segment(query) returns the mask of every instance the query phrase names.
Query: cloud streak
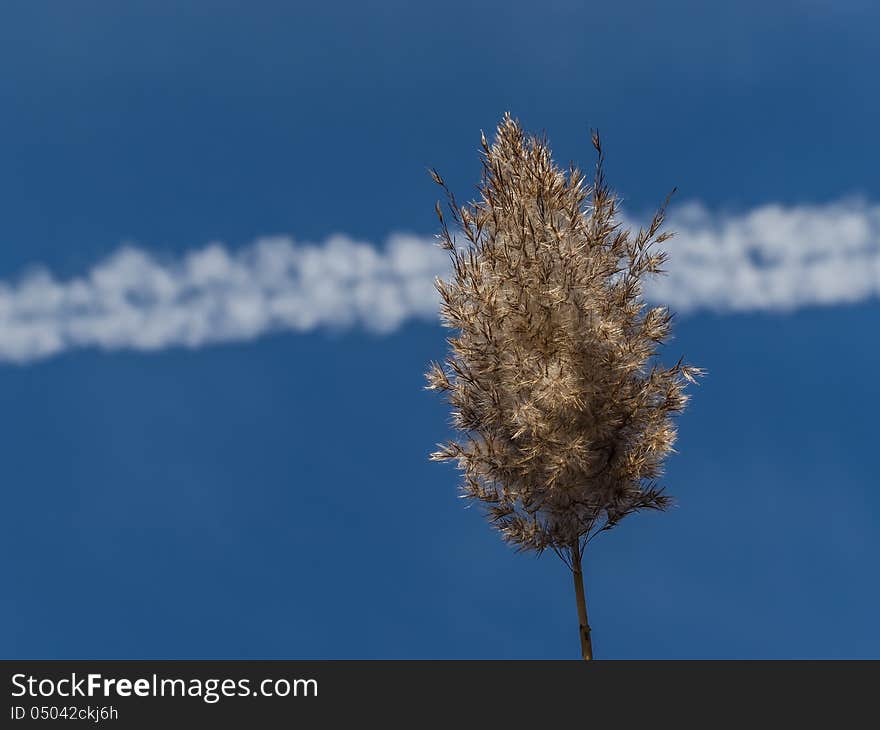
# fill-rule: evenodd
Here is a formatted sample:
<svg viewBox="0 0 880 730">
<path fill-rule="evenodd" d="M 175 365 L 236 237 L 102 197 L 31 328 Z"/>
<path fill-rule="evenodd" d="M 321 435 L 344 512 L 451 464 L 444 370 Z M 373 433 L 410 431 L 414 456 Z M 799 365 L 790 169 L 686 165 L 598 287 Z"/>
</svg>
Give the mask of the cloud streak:
<svg viewBox="0 0 880 730">
<path fill-rule="evenodd" d="M 666 275 L 652 280 L 646 288 L 648 297 L 683 312 L 706 309 L 724 312 L 789 310 L 806 306 L 841 304 L 869 299 L 880 295 L 880 205 L 857 200 L 836 203 L 787 207 L 775 204 L 762 206 L 741 214 L 713 214 L 697 202 L 684 204 L 670 216 L 668 229 L 676 231 L 676 236 L 666 244 L 670 256 Z"/>
<path fill-rule="evenodd" d="M 288 237 L 263 238 L 236 252 L 214 243 L 175 260 L 162 260 L 144 250 L 128 246 L 119 250 L 82 277 L 59 282 L 46 270 L 37 270 L 14 285 L 0 284 L 0 361 L 28 362 L 78 348 L 154 350 L 177 346 L 194 348 L 215 343 L 251 340 L 261 335 L 278 331 L 305 332 L 319 327 L 340 328 L 358 326 L 380 333 L 393 331 L 409 318 L 436 318 L 437 306 L 433 278 L 446 269 L 447 255 L 427 239 L 398 234 L 391 236 L 382 250 L 337 234 L 320 245 L 298 245 Z"/>
<path fill-rule="evenodd" d="M 179 346 L 194 348 L 221 342 L 248 341 L 270 332 L 359 327 L 379 333 L 390 333 L 410 319 L 436 320 L 437 301 L 432 279 L 448 272 L 447 256 L 430 238 L 395 233 L 381 248 L 337 234 L 319 245 L 300 245 L 288 237 L 263 238 L 235 252 L 220 244 L 211 244 L 174 259 L 164 259 L 137 247 L 123 247 L 82 276 L 60 281 L 44 268 L 11 283 L 0 283 L 0 361 L 24 363 L 80 348 L 155 350 Z M 671 211 L 668 228 L 678 234 L 665 245 L 670 254 L 666 276 L 653 279 L 646 288 L 647 298 L 684 313 L 704 309 L 722 312 L 775 311 L 864 300 L 880 295 L 880 206 L 861 201 L 787 207 L 769 204 L 740 214 L 716 214 L 697 203 L 684 204 Z"/>
</svg>

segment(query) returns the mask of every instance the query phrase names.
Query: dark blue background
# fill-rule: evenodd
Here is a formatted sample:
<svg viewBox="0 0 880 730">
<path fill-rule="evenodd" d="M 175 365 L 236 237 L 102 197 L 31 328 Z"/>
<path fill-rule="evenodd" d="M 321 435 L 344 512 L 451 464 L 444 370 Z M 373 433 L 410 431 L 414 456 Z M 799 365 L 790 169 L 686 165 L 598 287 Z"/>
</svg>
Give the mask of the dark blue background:
<svg viewBox="0 0 880 730">
<path fill-rule="evenodd" d="M 531 129 L 547 128 L 559 159 L 592 163 L 588 127 L 604 131 L 610 178 L 634 210 L 650 209 L 674 185 L 719 211 L 770 202 L 825 202 L 854 192 L 877 198 L 877 11 L 868 3 L 461 3 L 5 2 L 0 13 L 0 278 L 14 279 L 31 264 L 44 264 L 61 276 L 81 272 L 127 239 L 161 252 L 182 251 L 218 238 L 238 247 L 260 234 L 283 232 L 314 241 L 338 231 L 378 241 L 394 230 L 433 233 L 435 189 L 424 169 L 436 165 L 465 197 L 478 176 L 478 136 L 510 108 Z M 446 349 L 440 327 L 414 323 L 388 337 L 349 333 L 273 336 L 255 343 L 151 354 L 79 352 L 36 364 L 0 367 L 0 458 L 3 464 L 0 521 L 0 655 L 11 658 L 169 658 L 576 657 L 578 633 L 570 577 L 555 556 L 514 555 L 456 495 L 454 470 L 427 462 L 427 453 L 447 435 L 447 408 L 423 388 L 422 371 Z M 681 424 L 679 448 L 665 480 L 680 505 L 668 514 L 636 516 L 592 544 L 586 563 L 591 618 L 599 657 L 875 657 L 880 655 L 876 451 L 880 305 L 871 303 L 781 315 L 691 316 L 680 321 L 671 350 L 710 370 Z"/>
</svg>

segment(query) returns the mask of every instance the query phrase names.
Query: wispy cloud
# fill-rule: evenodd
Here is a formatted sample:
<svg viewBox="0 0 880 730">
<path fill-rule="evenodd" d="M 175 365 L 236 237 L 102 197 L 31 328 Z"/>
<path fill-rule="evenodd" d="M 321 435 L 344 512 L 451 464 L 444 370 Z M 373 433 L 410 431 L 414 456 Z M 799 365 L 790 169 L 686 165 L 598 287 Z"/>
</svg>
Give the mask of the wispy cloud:
<svg viewBox="0 0 880 730">
<path fill-rule="evenodd" d="M 381 333 L 393 331 L 410 318 L 436 319 L 437 301 L 432 279 L 447 272 L 447 256 L 429 237 L 395 234 L 380 248 L 339 234 L 318 245 L 300 245 L 287 237 L 263 238 L 236 252 L 214 243 L 175 259 L 164 259 L 139 248 L 125 246 L 81 277 L 60 281 L 43 269 L 12 283 L 0 283 L 0 361 L 27 362 L 77 348 L 156 350 L 175 346 L 196 347 L 219 342 L 250 340 L 266 333 L 358 326 Z M 717 214 L 694 202 L 672 209 L 668 228 L 678 233 L 666 246 L 670 253 L 667 276 L 649 282 L 647 297 L 682 312 L 704 309 L 723 311 L 774 310 L 857 301 L 880 295 L 880 205 L 852 201 L 831 204 L 785 207 L 771 204 L 741 214 Z"/>
<path fill-rule="evenodd" d="M 880 205 L 856 200 L 828 204 L 791 206 L 765 205 L 741 214 L 714 214 L 698 203 L 687 203 L 670 214 L 668 229 L 676 231 L 676 237 L 666 244 L 670 257 L 666 275 L 652 280 L 646 288 L 650 298 L 680 311 L 707 309 L 723 311 L 786 310 L 809 305 L 827 305 L 865 300 L 880 295 Z"/>
<path fill-rule="evenodd" d="M 193 251 L 176 260 L 162 260 L 140 248 L 124 247 L 99 264 L 83 277 L 58 282 L 47 270 L 36 271 L 15 284 L 0 284 L 0 360 L 24 362 L 78 348 L 155 350 L 175 346 L 197 347 L 213 343 L 250 340 L 266 333 L 285 330 L 301 332 L 317 328 L 360 326 L 381 333 L 390 332 L 412 317 L 436 318 L 437 306 L 433 278 L 447 267 L 447 255 L 428 239 L 399 234 L 391 236 L 382 249 L 338 235 L 319 245 L 298 245 L 288 237 L 263 238 L 236 252 L 216 243 Z"/>
</svg>

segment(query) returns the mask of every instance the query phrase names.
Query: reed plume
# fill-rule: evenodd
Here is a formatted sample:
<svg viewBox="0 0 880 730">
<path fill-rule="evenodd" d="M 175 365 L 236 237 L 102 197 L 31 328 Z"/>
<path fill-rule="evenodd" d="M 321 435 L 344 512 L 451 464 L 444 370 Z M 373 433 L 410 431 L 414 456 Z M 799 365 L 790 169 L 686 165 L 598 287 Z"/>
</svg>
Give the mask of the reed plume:
<svg viewBox="0 0 880 730">
<path fill-rule="evenodd" d="M 455 331 L 444 364 L 432 363 L 428 375 L 428 388 L 446 393 L 460 438 L 440 446 L 431 459 L 455 461 L 463 475 L 462 496 L 482 505 L 491 524 L 518 550 L 554 551 L 573 572 L 583 659 L 593 656 L 583 583 L 582 558 L 587 544 L 597 535 L 616 526 L 624 517 L 644 509 L 665 510 L 671 501 L 656 482 L 677 435 L 673 417 L 687 405 L 685 386 L 702 372 L 680 361 L 668 368 L 657 362 L 657 349 L 670 335 L 672 315 L 665 307 L 647 308 L 640 293 L 643 278 L 660 273 L 666 256 L 657 246 L 672 235 L 660 231 L 668 198 L 647 227 L 633 232 L 620 225 L 618 199 L 605 183 L 603 150 L 597 132 L 591 136 L 598 158 L 591 183 L 574 165 L 564 172 L 553 161 L 546 137 L 528 136 L 508 113 L 500 123 L 491 147 L 482 134 L 482 174 L 476 201 L 460 206 L 436 170 L 430 174 L 446 193 L 454 234 L 438 201 L 436 210 L 441 226 L 439 242 L 450 254 L 453 270 L 448 280 L 437 279 L 443 324 Z"/>
</svg>

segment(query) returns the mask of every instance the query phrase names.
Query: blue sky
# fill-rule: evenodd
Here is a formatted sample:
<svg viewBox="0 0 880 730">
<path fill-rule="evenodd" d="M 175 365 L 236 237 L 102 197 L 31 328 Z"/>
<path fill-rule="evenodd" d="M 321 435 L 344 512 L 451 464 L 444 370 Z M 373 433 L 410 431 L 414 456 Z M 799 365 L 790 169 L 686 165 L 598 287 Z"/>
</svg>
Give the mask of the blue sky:
<svg viewBox="0 0 880 730">
<path fill-rule="evenodd" d="M 681 256 L 671 261 L 673 286 L 653 292 L 683 310 L 670 351 L 710 370 L 684 418 L 665 481 L 679 505 L 666 515 L 637 515 L 593 543 L 585 561 L 596 656 L 610 658 L 875 657 L 880 656 L 876 456 L 880 232 L 875 76 L 879 11 L 868 2 L 652 3 L 472 3 L 140 3 L 5 2 L 0 14 L 0 412 L 4 504 L 0 514 L 0 656 L 17 658 L 576 658 L 577 626 L 570 577 L 557 558 L 516 555 L 457 496 L 454 470 L 426 461 L 435 443 L 447 437 L 448 409 L 422 388 L 425 365 L 445 352 L 444 336 L 417 292 L 434 265 L 425 242 L 435 230 L 435 188 L 424 168 L 435 165 L 465 198 L 478 178 L 478 137 L 510 109 L 529 129 L 546 129 L 559 161 L 593 162 L 587 130 L 598 126 L 606 142 L 609 178 L 636 219 L 677 185 Z M 208 260 L 226 313 L 219 335 L 181 301 L 84 324 L 70 313 L 76 295 L 107 311 L 119 290 L 152 298 L 167 279 L 198 289 Z M 304 242 L 316 262 L 306 282 L 300 262 L 289 317 L 264 311 L 279 284 L 260 268 L 261 256 L 295 257 Z M 367 253 L 378 251 L 361 299 L 348 299 L 340 262 Z"/>
</svg>

